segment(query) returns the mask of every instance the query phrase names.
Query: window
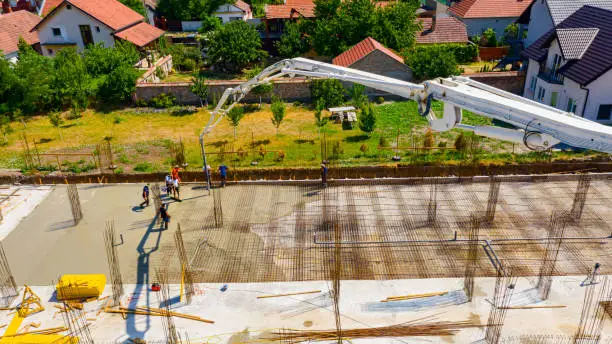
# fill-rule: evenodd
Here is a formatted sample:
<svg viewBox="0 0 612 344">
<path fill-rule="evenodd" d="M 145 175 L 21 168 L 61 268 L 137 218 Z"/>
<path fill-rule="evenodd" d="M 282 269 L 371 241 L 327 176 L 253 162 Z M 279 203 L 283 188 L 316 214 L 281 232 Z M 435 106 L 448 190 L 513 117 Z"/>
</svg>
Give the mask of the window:
<svg viewBox="0 0 612 344">
<path fill-rule="evenodd" d="M 230 17 L 230 21 L 233 21 L 242 20 L 242 17 Z"/>
<path fill-rule="evenodd" d="M 48 53 L 49 55 L 53 55 L 53 50 L 52 49 L 48 49 Z"/>
<path fill-rule="evenodd" d="M 597 116 L 597 120 L 610 120 L 612 112 L 612 104 L 603 104 L 599 106 L 599 110 Z"/>
<path fill-rule="evenodd" d="M 94 42 L 90 25 L 79 25 L 79 27 L 84 46 L 87 46 L 94 43 Z"/>
<path fill-rule="evenodd" d="M 551 95 L 550 105 L 553 107 L 556 107 L 557 105 L 558 97 L 559 93 L 557 92 L 552 92 Z"/>
<path fill-rule="evenodd" d="M 575 113 L 576 111 L 576 100 L 571 98 L 568 98 L 568 101 L 566 111 L 568 112 Z"/>
<path fill-rule="evenodd" d="M 535 75 L 533 76 L 532 76 L 529 89 L 531 92 L 535 92 L 536 88 L 537 80 L 537 76 Z"/>
<path fill-rule="evenodd" d="M 61 35 L 61 29 L 59 28 L 52 28 L 52 32 L 54 37 L 62 36 Z"/>
<path fill-rule="evenodd" d="M 96 32 L 100 32 L 100 27 L 98 26 L 96 26 Z"/>
<path fill-rule="evenodd" d="M 72 8 L 72 5 L 69 4 L 65 7 L 69 10 L 73 9 Z"/>
<path fill-rule="evenodd" d="M 536 98 L 536 100 L 540 102 L 544 102 L 545 94 L 545 89 L 541 87 L 539 87 L 538 92 Z"/>
</svg>

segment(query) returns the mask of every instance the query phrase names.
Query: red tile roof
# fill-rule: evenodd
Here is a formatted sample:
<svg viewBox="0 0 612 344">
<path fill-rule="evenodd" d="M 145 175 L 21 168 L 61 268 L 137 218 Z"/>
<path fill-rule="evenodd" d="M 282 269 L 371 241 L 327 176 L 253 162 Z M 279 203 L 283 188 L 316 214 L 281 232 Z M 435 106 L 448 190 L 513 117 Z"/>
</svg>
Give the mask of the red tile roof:
<svg viewBox="0 0 612 344">
<path fill-rule="evenodd" d="M 461 21 L 453 17 L 447 17 L 443 18 L 437 18 L 435 29 L 431 32 L 432 18 L 419 18 L 422 23 L 422 31 L 416 34 L 416 40 L 417 44 L 427 44 L 450 43 L 468 43 L 468 37 L 466 27 Z"/>
<path fill-rule="evenodd" d="M 143 47 L 147 45 L 163 35 L 164 31 L 155 27 L 144 22 L 140 22 L 140 23 L 118 32 L 114 33 L 115 36 L 119 38 L 130 42 L 134 44 L 139 47 Z"/>
<path fill-rule="evenodd" d="M 283 19 L 296 18 L 301 16 L 308 18 L 315 18 L 314 10 L 315 6 L 313 0 L 286 0 L 286 3 L 282 5 L 266 5 L 265 7 L 266 19 Z"/>
<path fill-rule="evenodd" d="M 0 49 L 4 55 L 18 51 L 18 46 L 19 38 L 23 37 L 27 43 L 31 45 L 39 42 L 38 32 L 29 32 L 41 19 L 37 15 L 25 10 L 18 11 L 0 15 Z"/>
<path fill-rule="evenodd" d="M 533 0 L 463 0 L 452 5 L 448 10 L 459 18 L 488 18 L 511 17 L 518 17 L 529 7 Z"/>
<path fill-rule="evenodd" d="M 144 20 L 144 17 L 116 0 L 63 0 L 56 8 L 56 9 L 65 3 L 68 3 L 86 13 L 114 30 L 119 30 Z M 39 24 L 40 25 L 48 19 L 55 12 L 55 8 L 48 13 Z"/>
<path fill-rule="evenodd" d="M 251 8 L 250 5 L 245 2 L 241 0 L 236 0 L 236 3 L 235 1 L 234 6 L 238 7 L 240 9 L 245 12 L 251 12 Z"/>
<path fill-rule="evenodd" d="M 58 6 L 64 1 L 62 0 L 44 0 L 42 10 L 40 13 L 43 17 L 50 13 L 50 12 Z"/>
<path fill-rule="evenodd" d="M 377 41 L 370 37 L 368 37 L 346 51 L 334 58 L 332 62 L 333 64 L 345 67 L 349 67 L 355 63 L 368 55 L 374 51 L 378 50 L 401 63 L 404 63 L 404 60 L 399 56 L 387 48 Z"/>
</svg>

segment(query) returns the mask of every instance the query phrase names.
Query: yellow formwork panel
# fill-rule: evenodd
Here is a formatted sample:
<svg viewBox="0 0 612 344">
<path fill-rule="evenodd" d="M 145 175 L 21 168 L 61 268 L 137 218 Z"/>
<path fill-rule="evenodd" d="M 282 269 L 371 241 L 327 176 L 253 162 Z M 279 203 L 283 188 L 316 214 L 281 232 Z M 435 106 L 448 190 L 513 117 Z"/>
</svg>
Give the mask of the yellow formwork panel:
<svg viewBox="0 0 612 344">
<path fill-rule="evenodd" d="M 0 339 L 0 344 L 76 344 L 79 342 L 78 337 L 74 337 L 56 334 L 26 334 L 14 337 L 9 337 Z"/>
<path fill-rule="evenodd" d="M 63 275 L 56 286 L 58 300 L 66 300 L 98 297 L 103 293 L 106 282 L 106 276 L 102 274 L 86 274 L 82 275 Z"/>
</svg>

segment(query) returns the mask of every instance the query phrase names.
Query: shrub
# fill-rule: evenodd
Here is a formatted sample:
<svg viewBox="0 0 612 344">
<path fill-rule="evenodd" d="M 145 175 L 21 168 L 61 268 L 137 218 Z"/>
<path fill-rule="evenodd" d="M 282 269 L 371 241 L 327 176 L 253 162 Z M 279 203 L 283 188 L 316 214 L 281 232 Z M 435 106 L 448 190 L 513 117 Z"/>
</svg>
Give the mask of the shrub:
<svg viewBox="0 0 612 344">
<path fill-rule="evenodd" d="M 379 104 L 383 104 L 385 100 L 384 97 L 380 96 L 376 98 L 376 103 Z"/>
<path fill-rule="evenodd" d="M 496 33 L 495 32 L 492 28 L 488 28 L 483 32 L 482 36 L 481 45 L 483 45 L 489 47 L 497 47 L 499 44 Z"/>
<path fill-rule="evenodd" d="M 360 112 L 358 121 L 359 127 L 362 131 L 369 134 L 374 131 L 376 124 L 376 117 L 372 105 L 368 103 Z"/>
<path fill-rule="evenodd" d="M 447 143 L 446 141 L 442 141 L 438 143 L 438 148 L 445 148 L 447 147 Z"/>
<path fill-rule="evenodd" d="M 360 146 L 360 150 L 362 153 L 366 153 L 368 151 L 368 147 L 365 143 Z"/>
<path fill-rule="evenodd" d="M 340 81 L 336 79 L 325 79 L 323 80 L 319 79 L 313 81 L 310 86 L 311 96 L 313 100 L 316 104 L 321 104 L 325 107 L 332 107 L 340 105 L 344 102 L 345 90 Z"/>
<path fill-rule="evenodd" d="M 280 150 L 279 152 L 278 150 L 277 157 L 277 161 L 283 161 L 285 158 L 285 154 L 284 150 Z"/>
<path fill-rule="evenodd" d="M 123 120 L 120 115 L 115 115 L 114 120 L 113 118 L 113 123 L 116 124 L 120 124 Z"/>
<path fill-rule="evenodd" d="M 126 103 L 132 99 L 132 95 L 135 91 L 135 84 L 140 74 L 134 68 L 128 65 L 123 65 L 113 70 L 109 75 L 107 75 L 99 89 L 98 93 L 101 98 L 107 102 L 120 103 Z"/>
<path fill-rule="evenodd" d="M 426 148 L 430 148 L 434 147 L 435 143 L 434 141 L 434 137 L 433 133 L 431 129 L 428 129 L 424 136 L 423 146 Z"/>
<path fill-rule="evenodd" d="M 452 75 L 457 75 L 461 73 L 457 60 L 453 52 L 443 45 L 436 45 L 425 48 L 418 48 L 404 53 L 406 62 L 411 68 L 416 79 L 431 79 L 439 77 L 448 77 Z"/>
<path fill-rule="evenodd" d="M 379 141 L 379 146 L 382 147 L 388 147 L 389 145 L 389 144 L 386 138 L 382 135 L 381 134 Z"/>
<path fill-rule="evenodd" d="M 455 140 L 454 145 L 456 150 L 463 153 L 467 150 L 468 146 L 468 140 L 465 135 L 464 132 L 461 132 L 457 138 Z"/>
<path fill-rule="evenodd" d="M 139 163 L 134 167 L 134 171 L 141 172 L 151 172 L 153 171 L 153 167 L 151 163 L 147 162 L 141 162 L 143 163 Z"/>
<path fill-rule="evenodd" d="M 165 94 L 167 93 L 162 93 L 157 96 L 152 98 L 149 103 L 150 106 L 156 108 L 169 108 L 175 105 L 176 101 L 176 97 L 171 93 Z"/>
</svg>

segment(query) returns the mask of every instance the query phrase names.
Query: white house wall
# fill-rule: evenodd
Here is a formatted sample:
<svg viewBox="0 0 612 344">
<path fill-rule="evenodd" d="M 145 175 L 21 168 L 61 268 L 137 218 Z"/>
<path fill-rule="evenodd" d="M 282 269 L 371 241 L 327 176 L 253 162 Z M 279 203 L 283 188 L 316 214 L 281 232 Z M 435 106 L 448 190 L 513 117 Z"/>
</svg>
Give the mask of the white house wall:
<svg viewBox="0 0 612 344">
<path fill-rule="evenodd" d="M 585 111 L 585 117 L 592 120 L 596 120 L 600 105 L 605 104 L 612 104 L 612 70 L 609 70 L 604 74 L 593 82 L 588 85 L 587 87 L 589 91 L 588 98 L 588 102 Z M 601 123 L 612 124 L 612 121 L 600 121 Z"/>
<path fill-rule="evenodd" d="M 546 3 L 547 0 L 535 0 L 531 8 L 530 17 L 529 27 L 527 37 L 524 41 L 525 48 L 529 46 L 543 35 L 555 27 L 551 17 L 548 7 Z"/>
<path fill-rule="evenodd" d="M 539 63 L 532 59 L 530 59 L 528 65 L 526 76 L 523 96 L 530 99 L 534 99 L 535 92 L 530 89 L 532 82 L 533 78 L 536 78 L 536 85 L 535 90 L 537 90 L 537 84 L 538 80 L 537 76 L 539 72 Z"/>
<path fill-rule="evenodd" d="M 519 18 L 514 17 L 512 18 L 493 18 L 471 19 L 464 19 L 458 18 L 465 24 L 466 24 L 468 36 L 482 35 L 483 32 L 489 28 L 492 28 L 496 33 L 498 37 L 503 36 L 505 28 L 509 25 L 513 23 Z"/>
<path fill-rule="evenodd" d="M 81 52 L 85 49 L 80 31 L 79 25 L 90 25 L 94 43 L 103 43 L 107 47 L 114 47 L 114 41 L 113 32 L 109 27 L 94 19 L 80 10 L 73 6 L 70 10 L 63 5 L 38 28 L 40 41 L 42 46 L 43 54 L 47 56 L 55 54 L 57 50 L 51 45 L 46 44 L 65 44 L 76 43 L 77 50 Z M 53 36 L 53 32 L 52 28 L 60 28 L 62 35 L 58 37 Z M 49 53 L 48 49 L 52 49 L 53 53 Z"/>
<path fill-rule="evenodd" d="M 217 9 L 213 14 L 217 17 L 221 19 L 222 23 L 226 23 L 232 20 L 241 20 L 246 21 L 252 18 L 252 13 L 243 11 L 239 8 L 231 4 L 225 4 L 218 7 Z"/>
</svg>

